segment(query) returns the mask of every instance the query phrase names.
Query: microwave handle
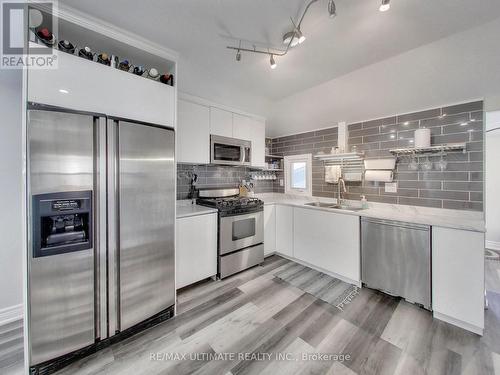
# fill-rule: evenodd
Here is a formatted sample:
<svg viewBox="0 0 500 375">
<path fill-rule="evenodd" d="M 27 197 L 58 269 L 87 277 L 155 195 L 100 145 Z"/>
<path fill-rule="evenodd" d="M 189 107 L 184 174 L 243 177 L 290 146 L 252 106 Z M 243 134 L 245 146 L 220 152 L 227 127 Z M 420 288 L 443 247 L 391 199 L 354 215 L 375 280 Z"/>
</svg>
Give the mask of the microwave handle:
<svg viewBox="0 0 500 375">
<path fill-rule="evenodd" d="M 246 159 L 246 147 L 242 145 L 241 148 L 240 156 L 241 155 L 240 163 L 244 163 Z"/>
</svg>

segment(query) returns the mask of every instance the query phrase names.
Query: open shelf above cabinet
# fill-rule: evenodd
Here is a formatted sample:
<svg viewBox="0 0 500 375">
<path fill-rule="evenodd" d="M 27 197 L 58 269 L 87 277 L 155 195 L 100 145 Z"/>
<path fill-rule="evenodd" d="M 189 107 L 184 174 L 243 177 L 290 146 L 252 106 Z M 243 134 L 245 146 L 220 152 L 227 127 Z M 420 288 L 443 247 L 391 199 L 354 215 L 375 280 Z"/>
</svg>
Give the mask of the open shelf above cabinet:
<svg viewBox="0 0 500 375">
<path fill-rule="evenodd" d="M 265 155 L 265 158 L 270 159 L 281 159 L 285 158 L 283 156 L 275 155 Z"/>
<path fill-rule="evenodd" d="M 440 145 L 421 148 L 414 147 L 412 148 L 405 148 L 391 149 L 390 152 L 395 155 L 400 155 L 423 154 L 427 154 L 444 152 L 455 151 L 461 151 L 466 152 L 466 143 L 455 143 L 451 144 L 446 144 Z"/>
</svg>

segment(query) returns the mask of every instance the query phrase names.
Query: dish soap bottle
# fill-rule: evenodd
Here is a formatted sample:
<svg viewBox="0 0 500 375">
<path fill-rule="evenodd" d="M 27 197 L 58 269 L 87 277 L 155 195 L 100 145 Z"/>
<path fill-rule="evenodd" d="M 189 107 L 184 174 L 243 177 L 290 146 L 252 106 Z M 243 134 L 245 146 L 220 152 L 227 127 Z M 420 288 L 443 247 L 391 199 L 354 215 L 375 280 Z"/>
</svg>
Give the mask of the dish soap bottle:
<svg viewBox="0 0 500 375">
<path fill-rule="evenodd" d="M 367 209 L 368 207 L 368 202 L 365 195 L 361 195 L 361 205 L 363 209 Z"/>
</svg>

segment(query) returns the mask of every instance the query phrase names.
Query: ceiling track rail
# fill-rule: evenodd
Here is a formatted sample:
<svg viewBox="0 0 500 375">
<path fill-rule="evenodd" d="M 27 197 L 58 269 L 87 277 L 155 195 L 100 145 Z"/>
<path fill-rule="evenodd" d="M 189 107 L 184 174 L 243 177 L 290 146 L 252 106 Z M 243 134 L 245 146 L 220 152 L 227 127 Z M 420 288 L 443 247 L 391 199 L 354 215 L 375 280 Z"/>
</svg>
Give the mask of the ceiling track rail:
<svg viewBox="0 0 500 375">
<path fill-rule="evenodd" d="M 237 51 L 237 61 L 239 61 L 238 55 L 242 52 L 247 52 L 251 53 L 264 54 L 269 56 L 272 58 L 275 56 L 285 56 L 289 51 L 292 45 L 293 40 L 295 35 L 302 35 L 300 28 L 305 16 L 312 5 L 320 0 L 310 0 L 307 4 L 300 18 L 296 24 L 292 18 L 293 30 L 289 32 L 293 35 L 287 45 L 285 50 L 281 50 L 276 48 L 270 47 L 265 49 L 261 48 L 257 48 L 254 44 L 253 48 L 249 48 L 241 47 L 241 39 L 239 47 L 233 46 L 228 46 L 225 48 Z M 335 16 L 336 9 L 334 1 L 330 0 L 329 2 L 328 9 L 331 17 Z"/>
</svg>

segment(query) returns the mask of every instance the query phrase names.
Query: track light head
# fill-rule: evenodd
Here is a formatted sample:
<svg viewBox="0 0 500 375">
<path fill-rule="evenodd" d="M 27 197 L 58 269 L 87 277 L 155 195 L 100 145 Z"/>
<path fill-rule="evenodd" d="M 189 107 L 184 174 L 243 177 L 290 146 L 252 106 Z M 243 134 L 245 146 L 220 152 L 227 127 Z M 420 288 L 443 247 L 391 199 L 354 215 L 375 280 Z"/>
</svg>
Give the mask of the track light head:
<svg viewBox="0 0 500 375">
<path fill-rule="evenodd" d="M 328 5 L 328 11 L 330 18 L 334 18 L 336 15 L 336 5 L 334 1 L 335 0 L 329 0 Z"/>
<path fill-rule="evenodd" d="M 384 12 L 389 10 L 390 8 L 390 0 L 382 0 L 382 2 L 379 8 L 379 11 Z"/>
<path fill-rule="evenodd" d="M 270 65 L 271 69 L 275 69 L 277 66 L 276 61 L 275 63 L 274 55 L 271 54 L 270 57 Z"/>
<path fill-rule="evenodd" d="M 236 61 L 239 61 L 237 62 L 241 61 L 241 51 L 239 50 L 237 50 L 236 57 Z"/>
<path fill-rule="evenodd" d="M 299 40 L 297 36 L 295 31 L 290 31 L 286 33 L 285 33 L 283 37 L 283 44 L 288 46 L 289 43 L 291 48 L 292 46 L 292 48 L 299 44 Z M 290 42 L 291 40 L 291 44 Z"/>
<path fill-rule="evenodd" d="M 299 28 L 297 28 L 295 32 L 295 34 L 298 39 L 298 44 L 302 44 L 306 39 L 306 38 L 303 34 Z"/>
</svg>

